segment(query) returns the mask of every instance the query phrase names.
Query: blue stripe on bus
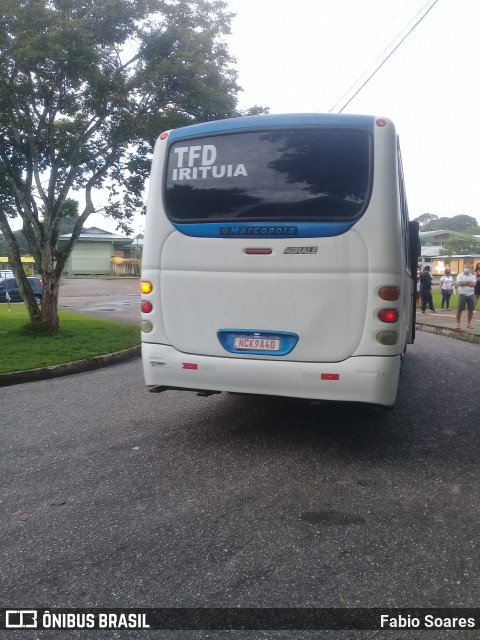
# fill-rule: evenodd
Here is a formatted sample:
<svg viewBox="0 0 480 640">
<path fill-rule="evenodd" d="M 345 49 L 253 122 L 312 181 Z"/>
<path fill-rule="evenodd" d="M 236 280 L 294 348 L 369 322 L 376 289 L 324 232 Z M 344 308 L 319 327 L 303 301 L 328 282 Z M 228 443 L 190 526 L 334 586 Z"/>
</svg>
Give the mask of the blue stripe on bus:
<svg viewBox="0 0 480 640">
<path fill-rule="evenodd" d="M 186 224 L 172 223 L 177 230 L 185 235 L 193 237 L 218 238 L 247 238 L 251 239 L 272 238 L 299 238 L 332 237 L 341 235 L 349 230 L 355 224 L 356 220 L 343 222 L 274 222 L 270 223 L 262 222 L 226 223 L 202 223 Z"/>
<path fill-rule="evenodd" d="M 370 116 L 343 114 L 289 114 L 287 115 L 270 115 L 250 116 L 213 121 L 184 127 L 170 131 L 168 138 L 170 143 L 180 140 L 202 135 L 224 132 L 233 132 L 244 129 L 250 129 L 297 126 L 326 126 L 349 127 L 361 127 L 373 131 L 374 123 L 374 118 Z"/>
</svg>

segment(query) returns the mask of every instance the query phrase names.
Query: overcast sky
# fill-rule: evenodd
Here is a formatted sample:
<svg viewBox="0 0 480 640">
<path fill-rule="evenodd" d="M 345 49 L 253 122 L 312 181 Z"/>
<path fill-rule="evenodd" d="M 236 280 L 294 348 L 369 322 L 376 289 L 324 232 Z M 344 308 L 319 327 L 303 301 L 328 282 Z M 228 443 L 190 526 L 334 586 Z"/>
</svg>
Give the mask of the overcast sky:
<svg viewBox="0 0 480 640">
<path fill-rule="evenodd" d="M 480 221 L 480 204 L 478 196 L 480 164 L 479 90 L 480 78 L 480 0 L 438 0 L 429 13 L 346 109 L 345 113 L 368 114 L 391 117 L 400 136 L 411 220 L 426 211 L 440 216 L 469 215 Z M 236 57 L 240 84 L 244 90 L 240 95 L 240 108 L 246 108 L 254 104 L 270 107 L 271 113 L 328 112 L 372 64 L 409 25 L 413 26 L 415 16 L 433 4 L 433 0 L 300 0 L 287 2 L 280 0 L 227 0 L 230 10 L 237 14 L 232 23 L 232 35 L 229 39 L 231 54 Z M 346 99 L 333 110 L 339 111 Z"/>
<path fill-rule="evenodd" d="M 425 212 L 449 217 L 461 214 L 473 216 L 480 222 L 480 203 L 477 195 L 480 169 L 479 85 L 480 81 L 480 0 L 440 0 L 343 112 L 385 116 L 393 119 L 400 137 L 411 220 Z M 239 108 L 247 108 L 255 104 L 270 107 L 270 113 L 319 112 L 338 111 L 352 93 L 342 100 L 344 95 L 367 71 L 371 72 L 415 22 L 433 4 L 433 0 L 226 0 L 230 11 L 236 14 L 232 21 L 232 34 L 228 39 L 230 52 L 235 58 L 242 92 L 239 96 Z M 114 230 L 115 223 L 93 215 L 86 224 Z M 144 229 L 144 217 L 135 224 L 136 233 Z"/>
</svg>

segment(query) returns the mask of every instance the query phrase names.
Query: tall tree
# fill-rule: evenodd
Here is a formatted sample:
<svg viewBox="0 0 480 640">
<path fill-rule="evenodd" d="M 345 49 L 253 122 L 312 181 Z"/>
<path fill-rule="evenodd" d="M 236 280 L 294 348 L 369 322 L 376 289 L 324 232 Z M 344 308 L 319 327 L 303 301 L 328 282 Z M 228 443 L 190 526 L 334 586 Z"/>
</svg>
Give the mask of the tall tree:
<svg viewBox="0 0 480 640">
<path fill-rule="evenodd" d="M 134 213 L 142 207 L 143 188 L 153 142 L 160 131 L 180 125 L 234 115 L 239 88 L 224 38 L 229 31 L 231 17 L 223 0 L 0 0 L 2 11 L 0 22 L 0 228 L 8 245 L 10 261 L 32 321 L 43 323 L 50 332 L 58 331 L 58 303 L 59 281 L 69 255 L 89 215 L 96 211 L 95 197 L 108 184 L 110 198 L 105 210 L 125 231 Z M 38 307 L 29 289 L 20 259 L 20 250 L 13 230 L 14 217 L 22 218 L 23 230 L 44 282 L 43 306 Z M 72 189 L 80 194 L 82 203 L 68 244 L 62 251 L 56 246 L 63 222 L 71 213 L 68 197 Z M 255 106 L 251 112 L 263 111 Z"/>
<path fill-rule="evenodd" d="M 78 221 L 79 215 L 79 205 L 78 201 L 71 199 L 67 199 L 63 208 L 59 229 L 59 235 L 71 233 L 75 230 L 75 227 Z"/>
<path fill-rule="evenodd" d="M 458 215 L 451 217 L 439 217 L 434 214 L 425 213 L 416 218 L 415 221 L 419 222 L 421 231 L 447 230 L 460 232 L 473 233 L 477 233 L 479 228 L 477 220 L 474 217 L 466 215 Z"/>
<path fill-rule="evenodd" d="M 428 213 L 424 213 L 413 220 L 419 223 L 420 229 L 421 231 L 428 230 L 426 227 L 432 224 L 436 224 L 439 219 L 437 215 Z"/>
<path fill-rule="evenodd" d="M 442 222 L 444 228 L 454 231 L 463 232 L 472 232 L 478 228 L 478 223 L 475 217 L 464 215 L 457 215 L 450 218 L 439 218 Z"/>
</svg>

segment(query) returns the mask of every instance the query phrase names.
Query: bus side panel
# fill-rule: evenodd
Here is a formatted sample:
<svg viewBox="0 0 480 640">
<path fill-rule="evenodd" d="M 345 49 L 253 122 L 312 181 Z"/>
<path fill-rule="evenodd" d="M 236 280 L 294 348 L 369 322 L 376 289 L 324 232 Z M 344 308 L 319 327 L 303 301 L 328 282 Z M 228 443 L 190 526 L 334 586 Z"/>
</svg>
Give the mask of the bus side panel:
<svg viewBox="0 0 480 640">
<path fill-rule="evenodd" d="M 355 226 L 358 233 L 364 238 L 369 249 L 369 263 L 371 284 L 377 278 L 377 274 L 382 274 L 381 279 L 387 284 L 398 286 L 400 290 L 400 299 L 395 306 L 399 311 L 400 315 L 395 327 L 399 335 L 397 346 L 399 353 L 404 353 L 411 329 L 413 280 L 412 280 L 408 241 L 408 227 L 404 228 L 405 222 L 402 217 L 403 207 L 401 188 L 403 187 L 398 155 L 398 141 L 395 129 L 390 122 L 390 126 L 376 129 L 374 149 L 374 186 L 368 210 Z M 364 330 L 370 331 L 367 323 Z M 362 345 L 367 344 L 364 339 Z"/>
</svg>

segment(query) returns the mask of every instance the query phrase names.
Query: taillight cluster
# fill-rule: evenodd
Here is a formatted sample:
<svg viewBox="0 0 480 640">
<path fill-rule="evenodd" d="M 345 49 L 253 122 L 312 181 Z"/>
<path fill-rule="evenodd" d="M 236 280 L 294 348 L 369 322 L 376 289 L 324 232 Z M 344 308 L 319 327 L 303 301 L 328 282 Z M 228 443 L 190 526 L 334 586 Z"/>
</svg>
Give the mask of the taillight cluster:
<svg viewBox="0 0 480 640">
<path fill-rule="evenodd" d="M 152 293 L 153 289 L 153 285 L 151 282 L 142 280 L 140 284 L 141 294 L 148 294 Z M 145 314 L 151 313 L 153 309 L 153 305 L 151 301 L 141 299 L 141 312 Z M 147 320 L 142 320 L 141 325 L 141 330 L 145 333 L 149 333 L 153 330 L 153 326 L 151 322 Z"/>
<path fill-rule="evenodd" d="M 399 318 L 399 311 L 397 307 L 380 308 L 377 313 L 378 319 L 382 322 L 388 324 L 396 323 Z M 394 302 L 399 300 L 400 296 L 400 291 L 399 287 L 393 286 L 382 286 L 377 293 L 380 299 L 387 302 Z M 399 337 L 397 331 L 381 331 L 376 334 L 376 338 L 382 345 L 395 345 Z"/>
<path fill-rule="evenodd" d="M 397 301 L 400 296 L 400 288 L 393 286 L 384 286 L 379 289 L 378 294 L 381 299 L 385 301 Z M 382 308 L 377 312 L 378 317 L 382 322 L 389 323 L 394 323 L 398 321 L 399 315 L 397 308 Z"/>
<path fill-rule="evenodd" d="M 150 294 L 153 290 L 153 286 L 151 282 L 142 280 L 140 284 L 141 294 Z M 153 304 L 148 300 L 141 300 L 141 309 L 142 313 L 150 313 L 153 309 Z"/>
</svg>

